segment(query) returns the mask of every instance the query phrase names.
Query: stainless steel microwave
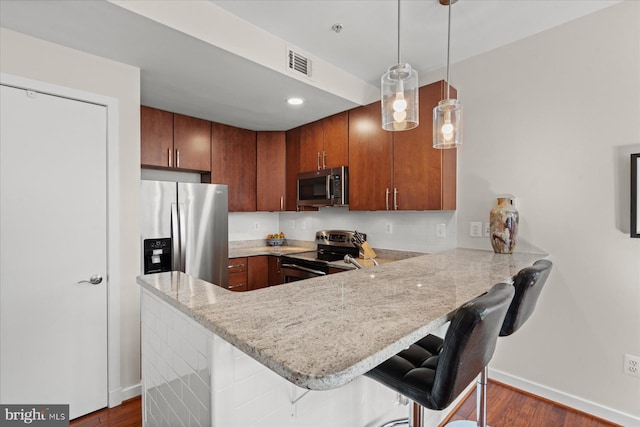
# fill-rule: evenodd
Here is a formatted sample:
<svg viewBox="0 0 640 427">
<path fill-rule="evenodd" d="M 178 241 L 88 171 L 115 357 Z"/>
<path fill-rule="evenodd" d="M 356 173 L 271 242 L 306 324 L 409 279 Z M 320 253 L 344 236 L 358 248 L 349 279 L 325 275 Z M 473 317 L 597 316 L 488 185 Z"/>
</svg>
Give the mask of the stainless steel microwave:
<svg viewBox="0 0 640 427">
<path fill-rule="evenodd" d="M 344 166 L 333 168 L 299 173 L 297 181 L 297 207 L 309 206 L 313 207 L 334 206 L 344 206 L 348 205 L 348 167 Z"/>
</svg>

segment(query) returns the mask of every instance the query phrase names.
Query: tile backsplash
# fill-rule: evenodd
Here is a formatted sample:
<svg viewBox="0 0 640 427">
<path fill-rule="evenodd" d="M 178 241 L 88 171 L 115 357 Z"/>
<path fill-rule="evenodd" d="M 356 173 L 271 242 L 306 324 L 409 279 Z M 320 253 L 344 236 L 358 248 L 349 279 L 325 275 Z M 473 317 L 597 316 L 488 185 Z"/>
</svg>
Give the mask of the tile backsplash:
<svg viewBox="0 0 640 427">
<path fill-rule="evenodd" d="M 454 248 L 456 244 L 456 211 L 405 211 L 389 212 L 385 211 L 363 212 L 350 211 L 346 208 L 322 208 L 316 212 L 247 213 L 229 213 L 229 241 L 263 239 L 268 234 L 283 231 L 288 239 L 313 241 L 316 231 L 326 229 L 338 229 L 357 230 L 366 234 L 371 246 L 378 248 L 424 252 L 431 252 Z M 445 224 L 445 237 L 436 237 L 436 228 L 437 224 Z"/>
</svg>

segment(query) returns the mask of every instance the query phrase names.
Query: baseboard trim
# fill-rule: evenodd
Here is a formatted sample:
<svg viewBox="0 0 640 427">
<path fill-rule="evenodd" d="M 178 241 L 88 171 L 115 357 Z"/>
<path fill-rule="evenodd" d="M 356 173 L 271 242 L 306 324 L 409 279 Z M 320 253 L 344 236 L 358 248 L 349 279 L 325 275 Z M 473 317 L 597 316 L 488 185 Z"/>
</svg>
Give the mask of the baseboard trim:
<svg viewBox="0 0 640 427">
<path fill-rule="evenodd" d="M 495 380 L 524 391 L 558 403 L 568 407 L 611 422 L 625 426 L 640 425 L 640 418 L 584 399 L 576 396 L 547 387 L 501 371 L 489 368 L 489 379 Z"/>
<path fill-rule="evenodd" d="M 110 391 L 108 401 L 108 407 L 111 408 L 118 406 L 127 400 L 141 395 L 142 388 L 141 383 L 138 383 L 123 389 L 124 388 L 119 388 L 115 390 Z"/>
<path fill-rule="evenodd" d="M 135 397 L 140 396 L 142 391 L 142 387 L 141 383 L 139 383 L 132 386 L 123 389 L 122 392 L 122 401 L 125 401 Z"/>
</svg>

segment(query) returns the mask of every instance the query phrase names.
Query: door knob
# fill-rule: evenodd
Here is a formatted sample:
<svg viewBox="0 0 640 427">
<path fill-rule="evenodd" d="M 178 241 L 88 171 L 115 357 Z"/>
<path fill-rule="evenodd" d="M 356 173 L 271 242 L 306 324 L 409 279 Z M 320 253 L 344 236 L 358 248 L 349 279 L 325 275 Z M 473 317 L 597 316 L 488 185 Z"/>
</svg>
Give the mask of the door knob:
<svg viewBox="0 0 640 427">
<path fill-rule="evenodd" d="M 94 275 L 90 277 L 89 280 L 84 280 L 77 282 L 78 284 L 85 283 L 89 283 L 95 285 L 99 284 L 101 283 L 103 278 L 102 277 L 101 275 Z"/>
</svg>

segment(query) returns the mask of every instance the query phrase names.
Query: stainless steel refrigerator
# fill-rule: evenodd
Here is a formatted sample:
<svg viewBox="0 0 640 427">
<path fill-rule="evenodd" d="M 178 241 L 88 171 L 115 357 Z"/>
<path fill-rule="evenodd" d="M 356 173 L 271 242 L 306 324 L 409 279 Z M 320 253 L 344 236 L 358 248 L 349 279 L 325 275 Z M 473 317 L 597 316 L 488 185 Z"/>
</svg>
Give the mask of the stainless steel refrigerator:
<svg viewBox="0 0 640 427">
<path fill-rule="evenodd" d="M 141 202 L 142 220 L 141 227 L 142 273 L 147 274 L 164 271 L 181 271 L 193 276 L 224 287 L 228 287 L 228 190 L 227 185 L 186 183 L 141 180 Z"/>
</svg>

